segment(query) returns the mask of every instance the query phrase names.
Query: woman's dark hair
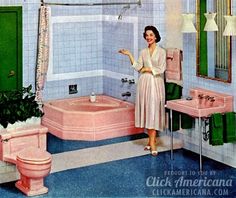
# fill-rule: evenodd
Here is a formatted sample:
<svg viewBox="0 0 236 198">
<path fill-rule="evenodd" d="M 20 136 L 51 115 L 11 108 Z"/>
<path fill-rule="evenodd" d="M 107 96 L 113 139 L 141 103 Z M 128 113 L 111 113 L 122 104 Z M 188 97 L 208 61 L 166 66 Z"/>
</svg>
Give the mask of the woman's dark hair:
<svg viewBox="0 0 236 198">
<path fill-rule="evenodd" d="M 157 27 L 151 26 L 146 26 L 144 30 L 143 36 L 145 40 L 146 38 L 146 33 L 149 29 L 150 30 L 155 34 L 156 39 L 155 43 L 156 41 L 156 43 L 160 41 L 161 39 L 159 32 L 156 28 Z"/>
</svg>

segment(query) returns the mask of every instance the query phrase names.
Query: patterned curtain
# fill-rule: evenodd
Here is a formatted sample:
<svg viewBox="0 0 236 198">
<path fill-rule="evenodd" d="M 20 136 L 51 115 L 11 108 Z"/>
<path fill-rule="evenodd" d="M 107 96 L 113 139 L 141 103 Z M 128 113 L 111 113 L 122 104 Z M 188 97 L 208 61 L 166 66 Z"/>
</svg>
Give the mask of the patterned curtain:
<svg viewBox="0 0 236 198">
<path fill-rule="evenodd" d="M 38 48 L 37 60 L 36 73 L 36 100 L 41 107 L 42 107 L 42 92 L 44 88 L 44 84 L 46 80 L 47 73 L 49 61 L 49 22 L 50 12 L 50 8 L 46 6 L 41 6 L 40 10 L 39 21 L 39 29 Z"/>
</svg>

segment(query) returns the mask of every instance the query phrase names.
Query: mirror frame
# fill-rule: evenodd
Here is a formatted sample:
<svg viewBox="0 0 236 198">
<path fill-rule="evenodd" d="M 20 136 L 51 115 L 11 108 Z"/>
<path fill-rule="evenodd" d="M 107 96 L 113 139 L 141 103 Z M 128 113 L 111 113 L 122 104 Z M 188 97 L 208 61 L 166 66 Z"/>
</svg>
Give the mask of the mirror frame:
<svg viewBox="0 0 236 198">
<path fill-rule="evenodd" d="M 196 68 L 197 66 L 196 72 L 196 76 L 204 78 L 218 81 L 226 83 L 231 83 L 232 73 L 231 75 L 232 61 L 232 41 L 231 36 L 227 36 L 227 45 L 229 53 L 228 54 L 228 78 L 227 80 L 219 78 L 209 77 L 206 75 L 200 74 L 200 69 L 201 65 L 200 64 L 200 53 L 201 47 L 200 49 L 201 38 L 207 36 L 207 32 L 202 30 L 201 29 L 201 24 L 202 22 L 205 26 L 206 21 L 205 16 L 201 16 L 200 9 L 200 4 L 201 0 L 196 0 L 196 26 L 197 30 L 196 37 Z M 231 0 L 226 0 L 228 1 L 227 4 L 228 4 L 227 9 L 227 15 L 231 15 Z M 202 32 L 202 36 L 201 34 Z"/>
</svg>

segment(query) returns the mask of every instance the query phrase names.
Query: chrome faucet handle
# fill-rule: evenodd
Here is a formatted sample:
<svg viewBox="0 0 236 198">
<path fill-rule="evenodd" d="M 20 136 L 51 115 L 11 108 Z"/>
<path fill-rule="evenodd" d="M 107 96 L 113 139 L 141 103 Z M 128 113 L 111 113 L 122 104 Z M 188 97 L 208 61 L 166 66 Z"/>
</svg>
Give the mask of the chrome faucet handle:
<svg viewBox="0 0 236 198">
<path fill-rule="evenodd" d="M 135 80 L 133 79 L 131 79 L 127 82 L 130 84 L 135 84 Z"/>
<path fill-rule="evenodd" d="M 126 97 L 124 96 L 129 97 L 131 96 L 131 93 L 128 91 L 126 92 L 121 94 L 122 97 Z"/>
<path fill-rule="evenodd" d="M 215 97 L 211 96 L 210 97 L 209 95 L 208 100 L 210 100 L 210 102 L 214 102 L 215 101 Z"/>
<path fill-rule="evenodd" d="M 122 97 L 126 96 L 126 93 L 122 93 L 121 95 Z"/>
<path fill-rule="evenodd" d="M 205 99 L 209 99 L 210 96 L 209 95 L 205 95 L 204 97 Z"/>
<path fill-rule="evenodd" d="M 130 92 L 126 92 L 126 96 L 130 97 L 131 95 L 131 93 Z"/>
<path fill-rule="evenodd" d="M 203 94 L 199 94 L 198 97 L 199 99 L 203 99 L 204 97 L 204 95 Z"/>
<path fill-rule="evenodd" d="M 128 82 L 128 79 L 127 78 L 123 78 L 122 77 L 121 82 L 124 83 Z"/>
</svg>

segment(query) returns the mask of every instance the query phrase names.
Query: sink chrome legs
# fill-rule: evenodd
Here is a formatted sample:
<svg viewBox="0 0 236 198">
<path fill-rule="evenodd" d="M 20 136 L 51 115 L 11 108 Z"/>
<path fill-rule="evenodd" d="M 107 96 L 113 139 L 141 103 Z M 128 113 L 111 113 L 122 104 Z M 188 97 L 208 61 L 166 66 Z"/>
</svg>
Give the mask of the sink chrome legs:
<svg viewBox="0 0 236 198">
<path fill-rule="evenodd" d="M 197 120 L 198 130 L 197 130 L 199 133 L 199 169 L 201 173 L 202 171 L 202 121 L 201 117 L 196 118 Z M 172 109 L 170 109 L 170 128 L 171 136 L 170 140 L 171 150 L 171 160 L 173 160 L 173 116 L 172 118 L 173 114 Z"/>
<path fill-rule="evenodd" d="M 171 160 L 173 160 L 173 126 L 172 113 L 172 109 L 170 109 L 170 124 L 171 138 L 171 143 L 170 141 L 171 147 Z"/>
<path fill-rule="evenodd" d="M 202 171 L 202 130 L 201 119 L 199 116 L 198 120 L 198 124 L 199 138 L 199 159 L 200 157 L 199 162 L 199 168 L 201 173 Z"/>
</svg>

